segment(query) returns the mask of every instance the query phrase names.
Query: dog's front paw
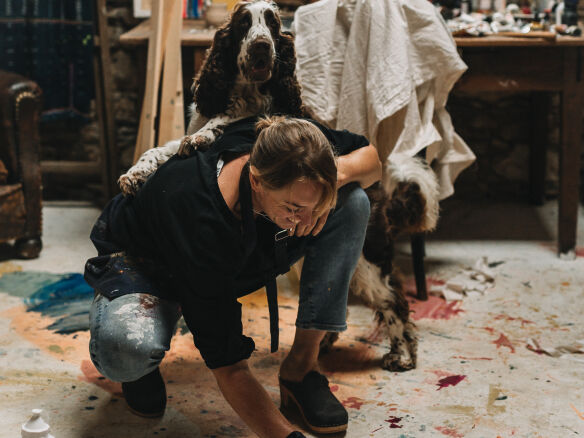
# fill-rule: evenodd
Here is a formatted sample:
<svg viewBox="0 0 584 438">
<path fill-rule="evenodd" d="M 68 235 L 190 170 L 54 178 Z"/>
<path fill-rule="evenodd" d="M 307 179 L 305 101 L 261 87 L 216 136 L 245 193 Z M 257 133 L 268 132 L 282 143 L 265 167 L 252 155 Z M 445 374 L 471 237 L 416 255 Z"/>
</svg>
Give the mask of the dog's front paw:
<svg viewBox="0 0 584 438">
<path fill-rule="evenodd" d="M 135 195 L 143 183 L 138 176 L 130 174 L 131 173 L 126 173 L 119 178 L 117 182 L 123 194 L 127 196 Z"/>
<path fill-rule="evenodd" d="M 214 140 L 207 135 L 201 134 L 194 134 L 189 136 L 185 136 L 181 142 L 178 152 L 178 155 L 183 156 L 190 156 L 195 150 L 203 151 L 207 150 L 213 141 Z"/>
<path fill-rule="evenodd" d="M 426 200 L 421 191 L 418 183 L 410 181 L 403 182 L 399 182 L 391 195 L 391 199 L 386 213 L 387 217 L 391 224 L 402 232 L 419 232 L 425 219 Z"/>
</svg>

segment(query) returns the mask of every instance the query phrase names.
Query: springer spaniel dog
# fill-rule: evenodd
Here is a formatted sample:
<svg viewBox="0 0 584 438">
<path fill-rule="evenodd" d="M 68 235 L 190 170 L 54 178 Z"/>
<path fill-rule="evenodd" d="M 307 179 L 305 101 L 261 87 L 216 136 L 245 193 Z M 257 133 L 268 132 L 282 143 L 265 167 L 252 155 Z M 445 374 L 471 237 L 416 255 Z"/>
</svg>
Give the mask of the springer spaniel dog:
<svg viewBox="0 0 584 438">
<path fill-rule="evenodd" d="M 135 165 L 118 180 L 123 194 L 132 195 L 158 167 L 176 153 L 187 155 L 195 149 L 205 149 L 222 133 L 225 126 L 239 119 L 253 115 L 278 112 L 296 116 L 309 115 L 302 104 L 300 87 L 295 74 L 296 59 L 293 38 L 281 31 L 281 24 L 276 5 L 268 0 L 251 0 L 237 5 L 229 21 L 218 29 L 201 71 L 193 85 L 194 100 L 186 137 L 146 151 Z M 393 241 L 401 231 L 427 231 L 433 227 L 437 218 L 437 205 L 432 207 L 436 194 L 431 190 L 432 183 L 436 184 L 432 171 L 416 159 L 407 159 L 397 164 L 389 164 L 386 170 L 387 184 L 369 190 L 372 212 L 363 254 L 359 262 L 351 284 L 351 291 L 362 298 L 376 313 L 379 323 L 388 326 L 391 350 L 383 359 L 383 367 L 394 372 L 415 368 L 417 341 L 399 273 L 392 267 Z M 323 351 L 332 345 L 337 336 L 331 333 L 322 344 Z"/>
<path fill-rule="evenodd" d="M 134 194 L 150 175 L 163 163 L 176 153 L 187 156 L 194 149 L 206 149 L 222 133 L 225 126 L 240 119 L 257 114 L 284 113 L 293 116 L 306 115 L 302 106 L 300 86 L 295 74 L 296 58 L 293 37 L 281 31 L 281 23 L 277 8 L 273 2 L 264 0 L 238 3 L 228 21 L 216 31 L 213 42 L 201 70 L 192 87 L 194 102 L 191 106 L 191 115 L 186 136 L 181 140 L 173 140 L 160 147 L 153 148 L 144 153 L 133 167 L 118 180 L 122 192 L 127 195 Z"/>
</svg>

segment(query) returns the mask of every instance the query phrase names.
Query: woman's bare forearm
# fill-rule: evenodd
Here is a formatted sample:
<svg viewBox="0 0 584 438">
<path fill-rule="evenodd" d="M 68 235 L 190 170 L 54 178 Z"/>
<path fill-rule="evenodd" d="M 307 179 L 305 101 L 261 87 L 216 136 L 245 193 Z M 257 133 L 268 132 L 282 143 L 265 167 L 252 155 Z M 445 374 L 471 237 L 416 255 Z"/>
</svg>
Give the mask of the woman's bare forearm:
<svg viewBox="0 0 584 438">
<path fill-rule="evenodd" d="M 225 398 L 235 411 L 243 420 L 260 438 L 285 438 L 295 430 L 278 409 L 268 394 L 251 372 L 245 359 L 233 365 L 212 370 L 219 386 Z"/>
<path fill-rule="evenodd" d="M 346 184 L 352 182 L 358 182 L 364 189 L 381 179 L 382 171 L 382 166 L 376 149 L 373 144 L 356 150 L 346 155 L 337 158 L 337 187 L 341 187 Z"/>
</svg>

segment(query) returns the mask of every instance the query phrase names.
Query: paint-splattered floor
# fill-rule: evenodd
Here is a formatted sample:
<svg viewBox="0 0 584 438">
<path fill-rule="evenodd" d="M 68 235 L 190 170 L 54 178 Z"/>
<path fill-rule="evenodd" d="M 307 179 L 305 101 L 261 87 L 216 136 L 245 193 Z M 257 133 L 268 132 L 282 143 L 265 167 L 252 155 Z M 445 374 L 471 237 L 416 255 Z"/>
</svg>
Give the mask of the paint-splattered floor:
<svg viewBox="0 0 584 438">
<path fill-rule="evenodd" d="M 584 238 L 580 231 L 578 259 L 564 262 L 555 257 L 555 202 L 539 208 L 508 204 L 473 204 L 445 202 L 441 226 L 427 244 L 428 281 L 433 286 L 448 280 L 482 256 L 487 256 L 495 274 L 495 285 L 483 296 L 467 297 L 460 303 L 447 303 L 434 296 L 427 303 L 411 302 L 420 338 L 417 370 L 396 374 L 379 369 L 380 358 L 387 350 L 383 331 L 376 330 L 371 311 L 353 302 L 350 307 L 350 328 L 321 363 L 335 392 L 349 410 L 350 424 L 346 437 L 503 437 L 567 437 L 584 435 L 584 354 L 569 353 L 568 346 L 577 348 L 584 339 Z M 0 438 L 15 438 L 31 409 L 42 408 L 56 438 L 167 437 L 253 437 L 222 399 L 211 375 L 192 346 L 190 334 L 177 334 L 161 370 L 168 382 L 169 406 L 163 419 L 147 420 L 132 416 L 120 395 L 120 386 L 101 377 L 89 361 L 87 350 L 86 313 L 91 294 L 78 275 L 93 250 L 86 236 L 99 211 L 94 208 L 53 204 L 45 208 L 45 249 L 38 261 L 0 261 Z M 277 404 L 279 400 L 276 374 L 280 360 L 290 344 L 296 303 L 290 276 L 281 280 L 281 350 L 276 355 L 269 355 L 267 311 L 263 294 L 254 294 L 244 300 L 246 332 L 255 338 L 258 349 L 250 362 Z M 406 246 L 397 263 L 409 268 Z M 584 215 L 581 211 L 580 224 L 584 229 Z"/>
</svg>

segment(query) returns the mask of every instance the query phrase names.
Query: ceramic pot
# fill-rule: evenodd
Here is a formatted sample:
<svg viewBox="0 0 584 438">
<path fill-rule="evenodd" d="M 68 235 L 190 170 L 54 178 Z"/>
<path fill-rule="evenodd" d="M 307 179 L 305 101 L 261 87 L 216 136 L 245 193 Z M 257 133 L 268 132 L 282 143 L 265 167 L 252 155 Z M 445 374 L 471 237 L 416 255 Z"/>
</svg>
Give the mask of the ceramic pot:
<svg viewBox="0 0 584 438">
<path fill-rule="evenodd" d="M 206 8 L 205 15 L 205 20 L 209 26 L 217 27 L 223 24 L 228 18 L 229 14 L 226 3 L 212 3 Z"/>
</svg>

